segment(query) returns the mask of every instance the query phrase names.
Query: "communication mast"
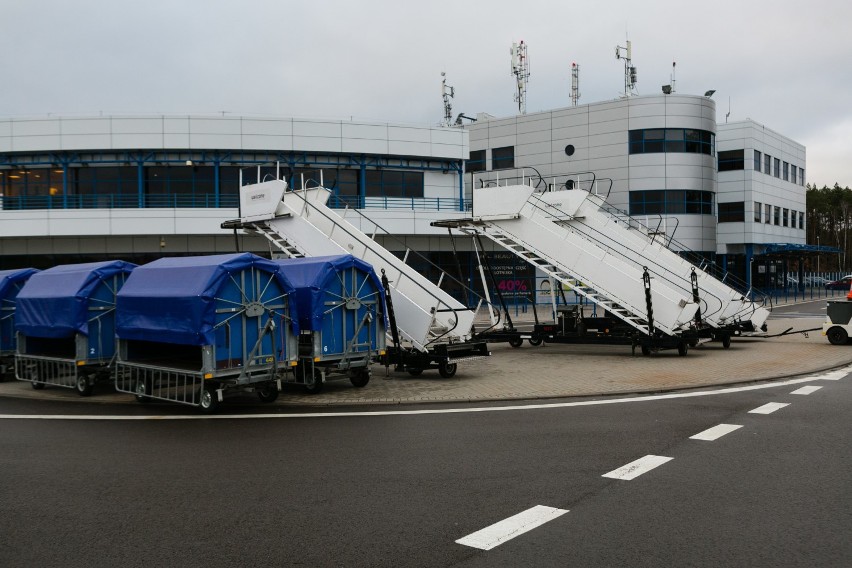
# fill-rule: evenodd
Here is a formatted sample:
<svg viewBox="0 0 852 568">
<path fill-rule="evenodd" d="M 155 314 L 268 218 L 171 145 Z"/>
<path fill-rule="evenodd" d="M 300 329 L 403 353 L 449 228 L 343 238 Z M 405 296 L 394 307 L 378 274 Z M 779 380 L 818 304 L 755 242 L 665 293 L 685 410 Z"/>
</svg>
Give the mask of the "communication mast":
<svg viewBox="0 0 852 568">
<path fill-rule="evenodd" d="M 624 96 L 627 97 L 639 94 L 636 90 L 637 76 L 637 71 L 636 67 L 632 65 L 632 52 L 630 40 L 626 40 L 626 47 L 616 46 L 615 51 L 616 59 L 624 59 Z"/>
<path fill-rule="evenodd" d="M 520 114 L 526 114 L 526 98 L 527 84 L 530 76 L 529 65 L 529 60 L 527 54 L 527 46 L 522 39 L 519 43 L 513 43 L 510 51 L 511 59 L 511 73 L 516 79 L 516 93 L 513 98 L 518 104 Z"/>
<path fill-rule="evenodd" d="M 452 108 L 450 99 L 454 98 L 454 87 L 450 86 L 446 84 L 446 76 L 445 72 L 441 72 L 442 80 L 442 94 L 444 110 L 444 117 L 441 125 L 448 127 L 452 125 Z"/>
<path fill-rule="evenodd" d="M 571 76 L 572 78 L 571 95 L 572 106 L 577 106 L 580 97 L 579 88 L 579 66 L 574 62 L 572 65 Z"/>
</svg>

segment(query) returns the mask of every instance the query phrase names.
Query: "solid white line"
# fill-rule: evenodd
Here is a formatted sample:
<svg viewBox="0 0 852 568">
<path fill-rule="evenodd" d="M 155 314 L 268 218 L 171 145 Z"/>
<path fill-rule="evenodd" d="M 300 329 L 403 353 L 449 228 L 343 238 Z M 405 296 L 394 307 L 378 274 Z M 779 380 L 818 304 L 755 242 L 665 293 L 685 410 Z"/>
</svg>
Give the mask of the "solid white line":
<svg viewBox="0 0 852 568">
<path fill-rule="evenodd" d="M 502 544 L 568 512 L 569 511 L 545 506 L 538 505 L 455 541 L 459 544 L 485 550 L 490 550 Z"/>
<path fill-rule="evenodd" d="M 572 402 L 504 406 L 418 410 L 397 410 L 387 411 L 303 413 L 211 415 L 194 414 L 184 415 L 117 416 L 113 415 L 30 415 L 0 414 L 0 419 L 59 420 L 125 420 L 129 421 L 160 420 L 206 420 L 229 419 L 295 419 L 339 417 L 359 417 L 405 415 L 473 413 L 549 409 L 627 403 L 635 403 L 736 393 L 795 385 L 816 380 L 840 380 L 852 371 L 852 366 L 838 371 L 772 383 L 689 392 Z M 437 404 L 442 401 L 433 401 Z"/>
<path fill-rule="evenodd" d="M 702 432 L 692 436 L 689 438 L 691 439 L 707 441 L 714 441 L 742 427 L 741 425 L 724 424 L 720 424 Z"/>
<path fill-rule="evenodd" d="M 762 406 L 752 410 L 748 413 L 763 414 L 770 414 L 776 411 L 789 405 L 789 403 L 779 403 L 771 402 L 773 403 L 768 403 Z"/>
<path fill-rule="evenodd" d="M 821 386 L 805 386 L 791 392 L 790 394 L 803 395 L 808 395 L 821 389 Z"/>
<path fill-rule="evenodd" d="M 644 457 L 627 464 L 617 469 L 602 475 L 604 477 L 623 480 L 631 480 L 673 459 L 669 457 L 650 455 Z"/>
</svg>

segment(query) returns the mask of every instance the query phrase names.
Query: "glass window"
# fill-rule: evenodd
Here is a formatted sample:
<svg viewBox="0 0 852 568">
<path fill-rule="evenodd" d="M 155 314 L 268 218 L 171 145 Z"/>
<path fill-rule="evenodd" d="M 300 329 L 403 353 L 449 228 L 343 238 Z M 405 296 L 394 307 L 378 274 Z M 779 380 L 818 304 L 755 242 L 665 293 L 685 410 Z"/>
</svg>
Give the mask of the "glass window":
<svg viewBox="0 0 852 568">
<path fill-rule="evenodd" d="M 787 208 L 783 208 L 782 221 L 782 226 L 787 227 L 789 226 L 789 211 Z"/>
<path fill-rule="evenodd" d="M 774 206 L 773 211 L 773 224 L 777 226 L 781 225 L 780 224 L 780 210 L 781 208 L 777 206 Z"/>
<path fill-rule="evenodd" d="M 661 129 L 647 129 L 644 133 L 644 153 L 655 153 L 664 152 L 665 148 L 664 144 L 665 130 Z"/>
<path fill-rule="evenodd" d="M 797 168 L 795 165 L 791 165 L 790 170 L 790 181 L 795 184 L 797 183 Z"/>
<path fill-rule="evenodd" d="M 466 172 L 477 172 L 486 170 L 486 151 L 484 150 L 479 150 L 471 151 L 469 159 L 466 165 Z"/>
<path fill-rule="evenodd" d="M 754 222 L 759 223 L 761 222 L 762 206 L 763 205 L 759 202 L 754 202 Z"/>
<path fill-rule="evenodd" d="M 690 129 L 684 129 L 685 147 L 685 151 L 689 153 L 701 153 L 702 142 L 701 131 Z"/>
<path fill-rule="evenodd" d="M 390 197 L 413 198 L 422 198 L 424 193 L 423 173 L 410 171 L 380 170 L 367 170 L 366 175 L 366 181 L 365 196 L 370 197 Z"/>
<path fill-rule="evenodd" d="M 670 190 L 665 192 L 665 212 L 668 214 L 683 214 L 687 212 L 686 208 L 685 195 L 686 192 L 679 190 Z"/>
<path fill-rule="evenodd" d="M 514 146 L 498 148 L 492 149 L 492 169 L 496 170 L 503 169 L 514 168 Z"/>
<path fill-rule="evenodd" d="M 702 214 L 711 215 L 713 211 L 713 193 L 705 191 L 663 190 L 651 190 L 647 191 L 633 191 L 629 193 L 629 215 L 690 214 Z"/>
<path fill-rule="evenodd" d="M 707 131 L 692 129 L 668 128 L 670 129 L 656 129 L 634 130 L 629 131 L 629 154 L 673 152 L 702 153 L 709 155 L 714 155 L 715 134 Z"/>
<path fill-rule="evenodd" d="M 665 133 L 666 139 L 666 152 L 685 152 L 684 129 L 666 129 Z"/>
<path fill-rule="evenodd" d="M 761 170 L 762 164 L 762 153 L 756 150 L 754 150 L 754 170 L 758 172 L 762 171 Z"/>
<path fill-rule="evenodd" d="M 795 228 L 796 228 L 797 213 L 795 210 L 791 210 L 790 217 L 790 227 Z"/>
<path fill-rule="evenodd" d="M 801 212 L 798 212 L 799 223 L 799 227 L 800 231 L 805 229 L 804 222 L 804 212 L 800 211 Z"/>
<path fill-rule="evenodd" d="M 788 162 L 783 162 L 783 178 L 785 181 L 789 181 L 789 166 Z"/>
<path fill-rule="evenodd" d="M 765 224 L 769 224 L 771 223 L 772 215 L 772 206 L 768 204 L 765 204 L 764 209 L 765 209 L 764 216 L 764 222 Z"/>
<path fill-rule="evenodd" d="M 722 151 L 718 152 L 718 171 L 723 171 L 744 170 L 744 150 L 740 149 L 741 150 Z"/>
<path fill-rule="evenodd" d="M 718 220 L 719 223 L 728 222 L 743 222 L 745 217 L 744 208 L 744 202 L 733 202 L 731 203 L 719 203 L 718 206 L 719 213 Z"/>
<path fill-rule="evenodd" d="M 780 166 L 781 161 L 777 158 L 774 158 L 774 177 L 779 178 L 781 177 Z"/>
<path fill-rule="evenodd" d="M 805 185 L 805 171 L 803 168 L 799 168 L 799 184 L 803 186 Z"/>
<path fill-rule="evenodd" d="M 771 156 L 765 153 L 764 158 L 764 166 L 763 173 L 766 173 L 767 175 L 771 175 Z"/>
</svg>

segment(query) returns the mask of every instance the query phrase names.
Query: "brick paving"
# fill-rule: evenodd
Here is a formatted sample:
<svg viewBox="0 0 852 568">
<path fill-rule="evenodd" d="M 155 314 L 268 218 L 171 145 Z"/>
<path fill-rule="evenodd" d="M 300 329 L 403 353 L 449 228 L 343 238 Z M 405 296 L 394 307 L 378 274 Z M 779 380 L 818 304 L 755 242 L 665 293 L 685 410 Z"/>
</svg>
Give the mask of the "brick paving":
<svg viewBox="0 0 852 568">
<path fill-rule="evenodd" d="M 505 344 L 492 344 L 492 357 L 459 364 L 456 377 L 442 379 L 436 371 L 426 371 L 418 377 L 386 370 L 378 365 L 373 367 L 373 378 L 365 388 L 355 388 L 346 380 L 329 382 L 322 393 L 312 395 L 295 386 L 287 386 L 274 405 L 327 406 L 374 404 L 400 404 L 577 397 L 654 392 L 765 380 L 813 373 L 852 364 L 852 346 L 831 346 L 819 330 L 806 337 L 800 334 L 764 339 L 734 338 L 730 349 L 723 349 L 720 343 L 711 343 L 692 348 L 684 358 L 675 351 L 664 351 L 644 358 L 639 352 L 632 356 L 630 347 L 546 344 L 536 348 L 526 344 L 516 350 Z M 0 382 L 0 396 L 37 398 L 80 401 L 80 397 L 71 389 L 51 388 L 35 391 L 25 381 Z M 770 329 L 776 332 L 790 328 L 798 330 L 820 327 L 823 318 L 771 318 Z M 87 401 L 107 403 L 136 403 L 130 395 L 113 392 L 101 385 Z"/>
</svg>

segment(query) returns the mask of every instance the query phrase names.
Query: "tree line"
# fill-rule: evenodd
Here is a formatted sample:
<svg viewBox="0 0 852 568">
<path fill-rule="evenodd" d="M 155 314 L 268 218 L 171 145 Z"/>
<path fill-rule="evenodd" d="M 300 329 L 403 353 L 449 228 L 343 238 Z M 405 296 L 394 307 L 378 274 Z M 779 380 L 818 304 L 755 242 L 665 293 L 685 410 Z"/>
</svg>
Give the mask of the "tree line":
<svg viewBox="0 0 852 568">
<path fill-rule="evenodd" d="M 820 188 L 808 184 L 806 195 L 806 243 L 811 245 L 838 247 L 842 252 L 821 255 L 821 271 L 847 271 L 852 265 L 852 247 L 850 229 L 852 225 L 852 189 L 836 184 L 832 187 L 824 186 Z"/>
</svg>

